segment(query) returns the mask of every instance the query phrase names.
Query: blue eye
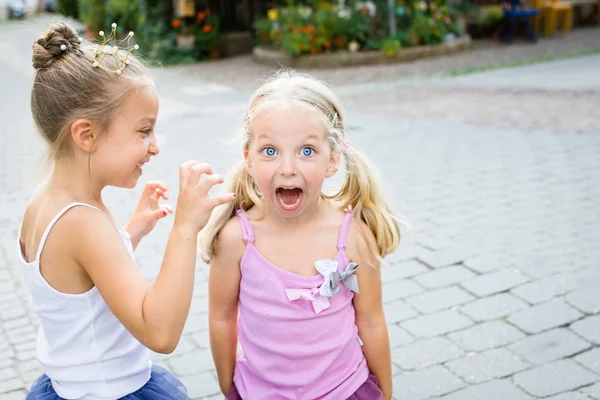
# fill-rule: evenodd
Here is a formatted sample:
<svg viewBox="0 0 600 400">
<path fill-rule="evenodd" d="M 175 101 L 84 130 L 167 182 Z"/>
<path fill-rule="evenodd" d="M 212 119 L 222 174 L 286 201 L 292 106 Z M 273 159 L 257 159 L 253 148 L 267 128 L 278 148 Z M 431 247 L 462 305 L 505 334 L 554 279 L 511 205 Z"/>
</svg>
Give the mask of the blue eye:
<svg viewBox="0 0 600 400">
<path fill-rule="evenodd" d="M 268 156 L 270 157 L 275 155 L 276 153 L 275 149 L 272 147 L 268 147 L 264 149 L 263 150 L 263 154 Z"/>
<path fill-rule="evenodd" d="M 312 148 L 308 147 L 304 147 L 302 150 L 302 154 L 307 157 L 313 155 L 314 151 Z"/>
</svg>

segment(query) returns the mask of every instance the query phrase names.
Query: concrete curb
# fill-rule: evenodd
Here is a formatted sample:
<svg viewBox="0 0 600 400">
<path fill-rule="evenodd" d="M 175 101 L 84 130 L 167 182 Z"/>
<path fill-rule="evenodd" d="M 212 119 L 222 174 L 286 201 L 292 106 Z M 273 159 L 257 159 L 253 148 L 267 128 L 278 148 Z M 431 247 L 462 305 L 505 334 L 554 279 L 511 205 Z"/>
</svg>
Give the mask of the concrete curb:
<svg viewBox="0 0 600 400">
<path fill-rule="evenodd" d="M 275 66 L 281 66 L 295 68 L 332 68 L 354 66 L 406 62 L 419 59 L 438 56 L 455 53 L 467 49 L 471 46 L 471 40 L 470 36 L 466 35 L 450 41 L 435 45 L 409 47 L 399 51 L 393 56 L 388 56 L 380 51 L 369 51 L 352 53 L 345 51 L 312 55 L 291 56 L 283 53 L 281 51 L 258 46 L 254 47 L 253 52 L 253 60 L 260 64 Z"/>
</svg>

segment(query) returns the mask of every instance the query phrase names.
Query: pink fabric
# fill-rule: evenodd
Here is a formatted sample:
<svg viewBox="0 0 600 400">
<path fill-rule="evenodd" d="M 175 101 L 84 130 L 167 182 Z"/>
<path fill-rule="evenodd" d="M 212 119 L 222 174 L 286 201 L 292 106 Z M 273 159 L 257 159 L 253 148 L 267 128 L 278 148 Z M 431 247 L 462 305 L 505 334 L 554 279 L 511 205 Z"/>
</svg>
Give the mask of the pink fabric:
<svg viewBox="0 0 600 400">
<path fill-rule="evenodd" d="M 242 277 L 240 284 L 238 333 L 242 351 L 236 365 L 234 380 L 235 386 L 241 398 L 248 400 L 292 399 L 315 400 L 337 400 L 349 398 L 368 380 L 369 372 L 358 338 L 353 303 L 353 292 L 340 283 L 337 295 L 328 298 L 329 306 L 317 314 L 314 303 L 308 298 L 289 299 L 286 293 L 287 289 L 306 289 L 302 293 L 315 293 L 315 289 L 320 287 L 324 280 L 323 275 L 301 276 L 282 269 L 268 261 L 254 246 L 254 234 L 249 220 L 242 211 L 237 211 L 247 246 L 240 265 Z M 349 210 L 340 229 L 338 252 L 334 258 L 338 263 L 338 272 L 344 271 L 349 262 L 344 250 L 352 215 Z"/>
<path fill-rule="evenodd" d="M 375 375 L 369 374 L 367 381 L 360 386 L 358 390 L 345 400 L 383 400 L 383 394 L 378 385 L 378 381 Z M 226 400 L 243 400 L 239 393 L 234 384 L 226 396 Z"/>
</svg>

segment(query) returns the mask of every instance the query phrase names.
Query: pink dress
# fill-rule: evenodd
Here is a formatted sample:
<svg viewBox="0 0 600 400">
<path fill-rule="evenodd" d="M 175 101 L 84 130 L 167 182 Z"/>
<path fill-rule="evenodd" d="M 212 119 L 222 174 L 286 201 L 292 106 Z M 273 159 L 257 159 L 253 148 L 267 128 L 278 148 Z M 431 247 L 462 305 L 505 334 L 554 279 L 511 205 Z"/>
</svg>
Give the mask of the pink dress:
<svg viewBox="0 0 600 400">
<path fill-rule="evenodd" d="M 355 312 L 352 301 L 353 290 L 358 291 L 358 285 L 353 270 L 358 265 L 349 262 L 345 249 L 352 214 L 349 210 L 340 229 L 337 253 L 333 260 L 319 260 L 315 264 L 320 274 L 315 276 L 303 276 L 282 269 L 268 261 L 254 246 L 254 234 L 248 217 L 239 209 L 238 214 L 247 246 L 240 265 L 242 275 L 240 284 L 238 333 L 242 351 L 236 365 L 234 376 L 234 386 L 227 399 L 269 399 L 336 400 L 354 398 L 376 400 L 382 397 L 374 376 L 370 375 L 355 322 Z M 355 397 L 363 391 L 365 396 Z"/>
</svg>

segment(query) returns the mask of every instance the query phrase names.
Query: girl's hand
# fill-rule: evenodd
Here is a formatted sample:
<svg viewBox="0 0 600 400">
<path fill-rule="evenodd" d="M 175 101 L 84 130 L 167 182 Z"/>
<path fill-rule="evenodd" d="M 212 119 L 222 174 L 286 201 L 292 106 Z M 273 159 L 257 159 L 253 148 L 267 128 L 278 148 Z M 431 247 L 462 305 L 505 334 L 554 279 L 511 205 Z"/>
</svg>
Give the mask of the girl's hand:
<svg viewBox="0 0 600 400">
<path fill-rule="evenodd" d="M 168 200 L 168 189 L 162 182 L 156 181 L 151 181 L 146 184 L 137 206 L 126 228 L 131 238 L 134 249 L 142 238 L 153 230 L 158 220 L 165 217 L 174 211 L 169 205 L 159 205 L 159 199 Z"/>
<path fill-rule="evenodd" d="M 213 174 L 212 168 L 208 164 L 204 164 L 193 161 L 189 161 L 180 166 L 180 187 L 176 210 L 174 226 L 185 228 L 196 234 L 202 230 L 208 221 L 213 209 L 217 206 L 235 200 L 235 194 L 231 193 L 214 197 L 209 197 L 209 191 L 217 184 L 223 183 L 223 178 L 217 174 Z M 204 174 L 204 179 L 200 180 Z"/>
</svg>

